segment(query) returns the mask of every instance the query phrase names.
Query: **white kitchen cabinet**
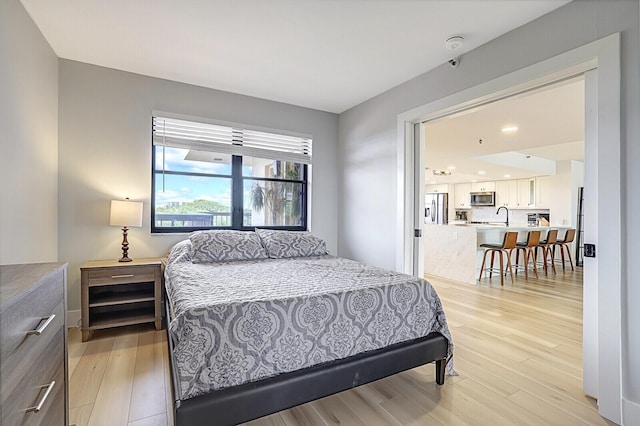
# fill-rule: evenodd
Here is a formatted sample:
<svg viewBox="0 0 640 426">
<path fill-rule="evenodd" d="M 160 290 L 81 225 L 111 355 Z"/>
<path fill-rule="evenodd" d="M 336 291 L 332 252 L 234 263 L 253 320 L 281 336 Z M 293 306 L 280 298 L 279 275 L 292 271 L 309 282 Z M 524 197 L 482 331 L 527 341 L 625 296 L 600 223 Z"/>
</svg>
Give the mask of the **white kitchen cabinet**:
<svg viewBox="0 0 640 426">
<path fill-rule="evenodd" d="M 428 193 L 448 193 L 448 184 L 429 184 L 425 185 L 425 192 Z"/>
<path fill-rule="evenodd" d="M 471 191 L 472 185 L 471 183 L 461 183 L 459 184 L 455 184 L 454 191 L 455 204 L 455 208 L 470 208 L 470 195 L 469 195 Z"/>
<path fill-rule="evenodd" d="M 471 192 L 491 192 L 496 191 L 496 182 L 494 181 L 489 181 L 485 182 L 475 182 L 471 183 Z"/>
<path fill-rule="evenodd" d="M 495 182 L 496 202 L 496 207 L 504 206 L 510 208 L 519 208 L 518 191 L 518 184 L 517 180 L 506 180 L 504 181 L 499 181 Z"/>
<path fill-rule="evenodd" d="M 520 179 L 517 181 L 518 185 L 518 208 L 523 209 L 532 208 L 536 208 L 536 178 L 530 178 L 528 179 Z"/>
</svg>

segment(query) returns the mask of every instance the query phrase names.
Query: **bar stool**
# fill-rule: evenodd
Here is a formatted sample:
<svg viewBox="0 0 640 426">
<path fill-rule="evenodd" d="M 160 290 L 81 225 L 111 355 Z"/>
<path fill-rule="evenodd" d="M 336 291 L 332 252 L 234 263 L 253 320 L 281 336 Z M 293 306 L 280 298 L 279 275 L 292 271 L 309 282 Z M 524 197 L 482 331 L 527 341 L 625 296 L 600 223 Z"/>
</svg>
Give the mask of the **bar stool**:
<svg viewBox="0 0 640 426">
<path fill-rule="evenodd" d="M 507 260 L 507 267 L 511 273 L 512 283 L 514 280 L 514 275 L 511 260 L 511 252 L 516 247 L 518 232 L 506 232 L 504 239 L 502 244 L 481 244 L 480 247 L 485 248 L 479 279 L 480 281 L 485 269 L 486 258 L 488 253 L 491 252 L 491 268 L 486 268 L 489 272 L 490 279 L 494 270 L 499 271 L 501 279 L 501 286 L 504 286 L 504 277 L 506 274 L 506 270 L 504 266 L 503 255 L 505 253 Z M 494 263 L 494 257 L 496 252 L 499 253 L 500 259 L 500 266 L 499 270 L 493 267 Z"/>
<path fill-rule="evenodd" d="M 556 242 L 558 230 L 554 229 L 550 229 L 545 240 L 540 241 L 539 245 L 535 249 L 537 259 L 537 251 L 540 247 L 543 252 L 543 262 L 537 262 L 543 264 L 544 268 L 545 274 L 548 275 L 547 266 L 547 258 L 550 253 L 550 261 L 554 274 L 556 273 L 554 252 L 553 247 Z"/>
<path fill-rule="evenodd" d="M 535 248 L 539 245 L 541 232 L 538 230 L 533 230 L 528 232 L 527 238 L 526 242 L 518 242 L 516 248 L 516 267 L 516 275 L 519 269 L 523 269 L 525 273 L 525 279 L 528 279 L 529 259 L 531 259 L 536 278 L 538 278 L 538 272 L 537 268 Z M 520 251 L 523 251 L 524 263 L 523 267 L 519 265 L 519 257 Z"/>
<path fill-rule="evenodd" d="M 571 251 L 569 245 L 573 241 L 575 237 L 576 229 L 568 229 L 563 239 L 559 239 L 554 243 L 553 248 L 554 252 L 556 246 L 559 246 L 560 250 L 562 266 L 564 272 L 565 268 L 565 258 L 564 251 L 566 250 L 567 255 L 569 259 L 572 271 L 575 270 L 574 267 L 571 255 Z"/>
</svg>

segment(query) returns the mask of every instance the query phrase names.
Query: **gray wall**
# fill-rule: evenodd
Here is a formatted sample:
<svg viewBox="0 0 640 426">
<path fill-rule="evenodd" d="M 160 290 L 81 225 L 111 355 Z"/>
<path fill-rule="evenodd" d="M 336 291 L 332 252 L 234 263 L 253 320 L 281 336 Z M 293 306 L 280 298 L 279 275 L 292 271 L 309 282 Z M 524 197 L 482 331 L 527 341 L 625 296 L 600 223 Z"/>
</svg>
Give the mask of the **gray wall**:
<svg viewBox="0 0 640 426">
<path fill-rule="evenodd" d="M 59 257 L 69 262 L 69 310 L 78 310 L 80 306 L 79 267 L 89 259 L 115 259 L 121 254 L 121 230 L 108 225 L 110 200 L 127 197 L 144 202 L 143 228 L 131 228 L 128 239 L 130 244 L 129 256 L 133 258 L 164 256 L 175 242 L 184 239 L 185 235 L 150 235 L 151 159 L 151 112 L 156 110 L 304 133 L 313 135 L 313 160 L 311 230 L 326 241 L 331 253 L 337 252 L 337 115 L 299 107 L 173 82 L 61 59 L 60 63 L 59 142 Z"/>
<path fill-rule="evenodd" d="M 53 51 L 18 0 L 2 0 L 0 4 L 0 128 L 2 132 L 0 143 L 0 246 L 0 264 L 58 261 L 57 197 L 58 150 L 58 59 Z"/>
<path fill-rule="evenodd" d="M 621 126 L 623 222 L 623 307 L 623 397 L 640 404 L 640 357 L 631 355 L 640 353 L 640 290 L 638 274 L 633 268 L 635 252 L 629 245 L 640 238 L 640 221 L 633 219 L 640 210 L 640 190 L 637 184 L 640 180 L 640 135 L 639 38 L 638 29 L 639 13 L 637 0 L 619 1 L 595 0 L 573 2 L 464 55 L 458 70 L 443 65 L 365 102 L 341 114 L 339 132 L 340 183 L 339 254 L 394 270 L 396 255 L 396 210 L 397 190 L 396 163 L 397 135 L 396 122 L 398 114 L 447 96 L 594 41 L 612 33 L 621 32 Z"/>
</svg>

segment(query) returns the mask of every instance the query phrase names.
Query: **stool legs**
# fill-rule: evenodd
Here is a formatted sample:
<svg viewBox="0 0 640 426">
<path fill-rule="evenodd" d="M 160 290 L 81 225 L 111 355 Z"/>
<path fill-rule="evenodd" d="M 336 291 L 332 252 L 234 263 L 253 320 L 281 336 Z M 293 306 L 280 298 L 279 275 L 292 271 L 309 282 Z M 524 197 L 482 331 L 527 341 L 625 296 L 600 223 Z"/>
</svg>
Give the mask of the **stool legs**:
<svg viewBox="0 0 640 426">
<path fill-rule="evenodd" d="M 550 261 L 552 269 L 554 274 L 556 274 L 554 249 L 551 247 L 542 245 L 535 248 L 536 257 L 537 259 L 537 251 L 539 248 L 542 249 L 543 259 L 542 263 L 545 271 L 545 275 L 548 275 L 547 259 L 550 255 Z"/>
<path fill-rule="evenodd" d="M 568 260 L 570 263 L 572 271 L 574 271 L 574 265 L 572 259 L 571 253 L 569 247 L 569 246 L 570 245 L 566 244 L 559 243 L 554 245 L 554 253 L 555 251 L 555 246 L 559 246 L 562 263 L 563 271 L 565 270 L 565 249 L 567 254 Z"/>
<path fill-rule="evenodd" d="M 478 280 L 481 280 L 485 267 L 487 255 L 491 252 L 491 261 L 489 269 L 489 277 L 492 278 L 492 274 L 494 269 L 494 265 L 495 253 L 498 252 L 499 254 L 500 271 L 501 285 L 502 287 L 504 284 L 504 277 L 507 273 L 507 269 L 505 269 L 503 254 L 507 257 L 507 263 L 506 267 L 509 271 L 511 276 L 512 282 L 514 281 L 514 274 L 511 259 L 511 252 L 503 249 L 492 249 L 490 250 L 485 250 L 483 257 L 483 260 Z"/>
<path fill-rule="evenodd" d="M 545 260 L 545 264 L 546 266 L 547 254 L 551 253 L 550 254 L 550 261 L 554 275 L 555 274 L 557 273 L 555 265 L 555 258 L 554 251 L 553 247 L 547 247 L 546 249 Z"/>
<path fill-rule="evenodd" d="M 521 249 L 524 253 L 523 252 L 524 263 L 525 279 L 528 280 L 528 269 L 529 261 L 531 258 L 533 268 L 536 278 L 539 278 L 536 261 L 536 257 L 535 250 L 529 247 L 517 247 L 516 250 L 516 275 L 519 267 L 519 254 Z"/>
</svg>

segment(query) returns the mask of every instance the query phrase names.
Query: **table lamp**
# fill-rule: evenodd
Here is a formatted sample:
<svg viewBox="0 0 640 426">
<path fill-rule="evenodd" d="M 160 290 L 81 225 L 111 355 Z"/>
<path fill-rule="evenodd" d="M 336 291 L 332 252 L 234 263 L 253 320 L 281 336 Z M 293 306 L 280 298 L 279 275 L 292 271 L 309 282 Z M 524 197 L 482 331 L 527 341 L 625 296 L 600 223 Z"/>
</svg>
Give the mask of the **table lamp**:
<svg viewBox="0 0 640 426">
<path fill-rule="evenodd" d="M 122 248 L 122 258 L 119 259 L 119 262 L 129 262 L 133 260 L 128 257 L 128 245 L 127 237 L 128 227 L 142 227 L 143 202 L 131 201 L 127 198 L 124 200 L 111 200 L 110 219 L 110 226 L 122 226 L 123 235 Z"/>
</svg>

